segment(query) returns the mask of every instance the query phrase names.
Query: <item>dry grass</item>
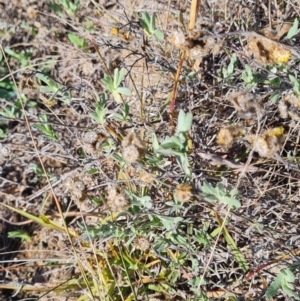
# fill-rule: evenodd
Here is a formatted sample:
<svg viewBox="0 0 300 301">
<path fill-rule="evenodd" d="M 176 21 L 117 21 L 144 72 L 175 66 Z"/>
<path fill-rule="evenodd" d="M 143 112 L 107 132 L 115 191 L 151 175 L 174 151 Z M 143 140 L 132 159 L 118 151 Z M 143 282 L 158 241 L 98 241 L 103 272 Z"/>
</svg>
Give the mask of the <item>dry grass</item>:
<svg viewBox="0 0 300 301">
<path fill-rule="evenodd" d="M 13 0 L 0 5 L 0 37 L 2 53 L 0 63 L 0 135 L 1 232 L 0 255 L 2 300 L 267 300 L 266 290 L 282 269 L 292 269 L 295 275 L 293 292 L 299 295 L 298 250 L 299 236 L 299 130 L 298 89 L 295 80 L 299 75 L 299 33 L 291 39 L 285 38 L 300 12 L 298 1 L 291 0 L 273 1 L 190 1 L 194 10 L 200 4 L 195 26 L 188 1 L 80 1 L 77 11 L 67 8 L 50 7 L 47 1 L 31 2 Z M 164 38 L 160 40 L 144 28 L 139 20 L 143 12 L 156 16 L 156 28 L 164 32 Z M 192 128 L 178 130 L 181 110 L 193 113 Z M 114 72 L 117 68 L 126 71 L 121 84 L 113 87 Z M 279 290 L 273 300 L 294 300 Z M 206 195 L 204 183 L 210 183 L 214 196 Z M 163 144 L 173 139 L 172 152 Z M 124 90 L 116 90 L 120 86 L 131 90 L 130 97 Z M 233 208 L 230 199 L 242 204 Z"/>
</svg>

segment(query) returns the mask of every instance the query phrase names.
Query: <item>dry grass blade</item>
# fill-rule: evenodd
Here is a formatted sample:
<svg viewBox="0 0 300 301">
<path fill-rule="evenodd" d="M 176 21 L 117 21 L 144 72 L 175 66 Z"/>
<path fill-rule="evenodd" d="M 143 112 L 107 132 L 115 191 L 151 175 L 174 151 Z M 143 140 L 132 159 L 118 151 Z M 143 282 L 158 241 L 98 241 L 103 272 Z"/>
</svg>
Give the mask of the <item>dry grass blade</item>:
<svg viewBox="0 0 300 301">
<path fill-rule="evenodd" d="M 243 255 L 236 245 L 232 237 L 228 231 L 225 225 L 223 227 L 223 222 L 221 218 L 218 214 L 216 214 L 216 218 L 220 228 L 221 227 L 222 227 L 221 230 L 224 237 L 234 256 L 240 267 L 243 271 L 244 273 L 248 271 L 249 269 L 249 267 Z"/>
</svg>

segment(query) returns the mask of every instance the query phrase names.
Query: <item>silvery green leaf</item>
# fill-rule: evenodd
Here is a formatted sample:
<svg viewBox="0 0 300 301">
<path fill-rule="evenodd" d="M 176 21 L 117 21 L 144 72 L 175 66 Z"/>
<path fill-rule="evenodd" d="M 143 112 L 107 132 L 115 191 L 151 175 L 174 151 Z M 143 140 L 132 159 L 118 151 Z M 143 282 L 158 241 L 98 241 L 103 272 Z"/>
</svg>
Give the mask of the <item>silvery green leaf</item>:
<svg viewBox="0 0 300 301">
<path fill-rule="evenodd" d="M 177 133 L 182 132 L 186 132 L 190 130 L 192 122 L 193 117 L 191 113 L 187 113 L 187 114 L 182 110 L 180 110 L 178 117 L 177 131 L 176 131 Z"/>
<path fill-rule="evenodd" d="M 202 192 L 205 194 L 210 195 L 214 195 L 215 193 L 215 188 L 209 183 L 205 181 L 202 186 Z"/>
<path fill-rule="evenodd" d="M 183 155 L 179 152 L 175 151 L 171 149 L 161 149 L 163 148 L 156 150 L 156 153 L 168 156 L 180 156 Z"/>
<path fill-rule="evenodd" d="M 113 91 L 112 94 L 116 102 L 120 102 L 121 101 L 121 97 L 120 94 L 115 91 Z"/>
<path fill-rule="evenodd" d="M 167 149 L 167 148 L 170 149 L 168 148 L 182 149 L 184 145 L 182 143 L 178 137 L 174 136 L 173 136 L 169 138 L 168 138 L 164 141 L 161 143 L 161 147 Z"/>
<path fill-rule="evenodd" d="M 142 12 L 142 20 L 146 25 L 147 28 L 150 28 L 150 22 L 151 24 L 150 15 L 146 12 Z"/>
<path fill-rule="evenodd" d="M 110 78 L 106 75 L 105 74 L 103 79 L 101 79 L 101 82 L 106 86 L 104 87 L 109 90 L 113 87 L 111 87 L 113 83 L 112 82 Z"/>
<path fill-rule="evenodd" d="M 124 87 L 120 87 L 116 89 L 116 93 L 117 92 L 124 95 L 129 96 L 131 95 L 131 90 L 128 88 Z"/>
<path fill-rule="evenodd" d="M 155 35 L 157 39 L 162 40 L 164 39 L 164 35 L 162 31 L 158 29 L 157 28 L 154 32 L 154 36 Z"/>
<path fill-rule="evenodd" d="M 155 17 L 153 14 L 151 17 L 150 15 L 150 20 L 149 29 L 151 34 L 154 32 L 155 28 Z"/>
<path fill-rule="evenodd" d="M 181 222 L 184 219 L 181 217 L 170 217 L 158 215 L 157 217 L 158 217 L 161 222 L 164 226 L 167 231 L 169 231 L 173 229 L 177 223 Z"/>
<path fill-rule="evenodd" d="M 152 142 L 153 150 L 155 151 L 159 149 L 159 145 L 157 137 L 155 133 L 153 133 L 152 136 Z"/>
<path fill-rule="evenodd" d="M 294 21 L 293 25 L 289 30 L 287 35 L 287 39 L 290 39 L 294 37 L 297 33 L 298 29 L 298 25 L 299 23 L 297 17 Z"/>
<path fill-rule="evenodd" d="M 123 67 L 119 72 L 119 69 L 117 68 L 115 69 L 114 70 L 114 88 L 117 89 L 122 81 L 123 80 L 125 71 Z"/>
<path fill-rule="evenodd" d="M 191 177 L 191 171 L 189 167 L 189 163 L 188 159 L 186 155 L 181 154 L 181 155 L 176 158 L 179 165 L 186 175 L 186 176 Z"/>
<path fill-rule="evenodd" d="M 205 200 L 211 203 L 215 201 L 216 201 L 216 197 L 212 195 L 205 195 L 203 196 Z"/>
<path fill-rule="evenodd" d="M 226 196 L 223 196 L 218 199 L 225 204 L 232 206 L 236 207 L 234 208 L 239 208 L 241 205 L 239 201 L 237 199 Z"/>
</svg>

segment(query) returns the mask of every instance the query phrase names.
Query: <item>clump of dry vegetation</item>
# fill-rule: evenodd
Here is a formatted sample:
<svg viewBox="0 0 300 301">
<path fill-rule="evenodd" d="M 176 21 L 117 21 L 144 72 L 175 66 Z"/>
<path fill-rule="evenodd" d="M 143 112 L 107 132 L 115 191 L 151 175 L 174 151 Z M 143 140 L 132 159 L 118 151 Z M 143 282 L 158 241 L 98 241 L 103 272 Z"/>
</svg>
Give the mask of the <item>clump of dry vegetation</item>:
<svg viewBox="0 0 300 301">
<path fill-rule="evenodd" d="M 300 7 L 296 0 L 225 1 L 87 1 L 83 0 L 23 1 L 0 2 L 0 201 L 1 207 L 0 300 L 175 300 L 299 300 L 299 235 L 297 227 L 300 220 L 299 201 L 299 103 L 300 92 L 298 23 Z"/>
</svg>

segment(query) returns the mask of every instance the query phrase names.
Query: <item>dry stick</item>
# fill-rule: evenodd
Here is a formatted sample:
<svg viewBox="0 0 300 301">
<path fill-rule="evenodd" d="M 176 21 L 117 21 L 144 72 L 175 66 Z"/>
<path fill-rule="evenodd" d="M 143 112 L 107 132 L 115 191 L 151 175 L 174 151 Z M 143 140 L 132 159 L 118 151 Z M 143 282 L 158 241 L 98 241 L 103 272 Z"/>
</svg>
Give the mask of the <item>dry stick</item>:
<svg viewBox="0 0 300 301">
<path fill-rule="evenodd" d="M 96 52 L 103 64 L 105 68 L 106 72 L 109 76 L 112 80 L 113 79 L 112 76 L 112 75 L 103 57 L 100 52 L 98 47 L 94 39 L 92 38 L 91 37 L 91 41 Z"/>
<path fill-rule="evenodd" d="M 178 66 L 173 88 L 172 93 L 172 98 L 170 104 L 170 114 L 174 113 L 176 95 L 177 87 L 178 82 L 182 66 L 183 62 L 185 58 L 186 52 L 187 51 L 183 50 L 181 56 Z M 193 29 L 195 25 L 197 12 L 200 6 L 200 0 L 192 0 L 190 12 L 190 20 L 188 28 L 191 30 Z"/>
<path fill-rule="evenodd" d="M 56 196 L 55 194 L 48 175 L 43 162 L 41 158 L 35 141 L 31 130 L 30 127 L 25 108 L 23 101 L 16 82 L 10 67 L 4 50 L 2 44 L 0 44 L 0 48 L 6 64 L 10 74 L 13 82 L 16 88 L 17 94 L 20 101 L 21 106 L 27 128 L 35 150 L 43 171 L 45 175 L 46 179 L 49 184 L 51 193 L 52 193 L 54 200 L 60 216 L 62 220 L 67 236 L 71 246 L 79 268 L 87 286 L 90 294 L 92 295 L 92 291 L 80 260 L 77 254 L 75 247 L 73 243 L 72 238 L 70 233 L 61 208 L 59 201 Z"/>
<path fill-rule="evenodd" d="M 167 13 L 165 24 L 164 28 L 165 34 L 167 30 L 167 28 L 169 17 L 170 8 L 171 4 L 171 0 L 169 0 L 167 11 L 166 13 Z M 167 40 L 168 39 L 165 39 L 165 43 L 164 48 L 166 48 Z"/>
<path fill-rule="evenodd" d="M 183 62 L 185 58 L 186 51 L 183 51 L 181 55 L 181 57 L 178 65 L 177 72 L 175 78 L 174 84 L 172 92 L 172 98 L 170 104 L 170 113 L 171 115 L 174 111 L 175 105 L 176 92 L 179 78 Z"/>
</svg>

